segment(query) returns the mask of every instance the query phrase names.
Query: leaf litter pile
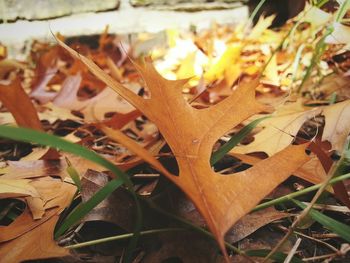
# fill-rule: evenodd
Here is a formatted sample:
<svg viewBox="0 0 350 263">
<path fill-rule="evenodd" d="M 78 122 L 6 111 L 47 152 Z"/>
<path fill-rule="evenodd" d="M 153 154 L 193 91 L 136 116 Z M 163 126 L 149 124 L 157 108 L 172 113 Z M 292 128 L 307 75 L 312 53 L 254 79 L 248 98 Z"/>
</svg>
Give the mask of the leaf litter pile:
<svg viewBox="0 0 350 263">
<path fill-rule="evenodd" d="M 0 262 L 206 262 L 345 262 L 350 259 L 349 195 L 350 147 L 348 138 L 350 131 L 350 54 L 348 50 L 350 41 L 349 12 L 350 1 L 343 1 L 336 11 L 331 12 L 308 4 L 303 12 L 280 28 L 270 29 L 275 16 L 261 17 L 253 28 L 247 23 L 234 26 L 214 26 L 206 31 L 180 32 L 172 29 L 155 35 L 143 34 L 122 37 L 108 34 L 108 29 L 99 37 L 67 39 L 58 34 L 54 43 L 34 42 L 26 62 L 6 58 L 6 47 L 1 47 L 0 74 L 0 123 L 1 170 L 0 183 Z"/>
</svg>

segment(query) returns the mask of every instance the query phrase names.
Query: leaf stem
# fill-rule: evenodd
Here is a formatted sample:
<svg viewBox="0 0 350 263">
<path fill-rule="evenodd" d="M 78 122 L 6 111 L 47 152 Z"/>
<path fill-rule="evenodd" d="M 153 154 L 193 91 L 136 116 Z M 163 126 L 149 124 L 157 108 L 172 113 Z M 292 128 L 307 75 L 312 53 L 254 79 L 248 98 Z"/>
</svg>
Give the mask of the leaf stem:
<svg viewBox="0 0 350 263">
<path fill-rule="evenodd" d="M 114 236 L 98 239 L 80 243 L 75 244 L 71 245 L 65 246 L 65 248 L 70 249 L 76 249 L 88 246 L 90 246 L 98 244 L 112 241 L 116 240 L 120 240 L 127 239 L 133 237 L 134 233 L 129 233 L 125 234 Z M 140 236 L 142 236 L 152 234 L 175 231 L 183 231 L 187 229 L 183 228 L 164 228 L 162 229 L 157 229 L 142 231 L 139 232 Z"/>
</svg>

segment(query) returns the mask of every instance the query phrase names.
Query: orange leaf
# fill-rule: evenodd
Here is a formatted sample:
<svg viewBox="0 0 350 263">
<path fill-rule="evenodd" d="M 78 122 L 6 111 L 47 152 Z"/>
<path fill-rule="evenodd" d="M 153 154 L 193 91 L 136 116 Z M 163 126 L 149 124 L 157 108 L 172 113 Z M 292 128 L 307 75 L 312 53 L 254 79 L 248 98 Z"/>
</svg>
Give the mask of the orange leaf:
<svg viewBox="0 0 350 263">
<path fill-rule="evenodd" d="M 0 245 L 0 257 L 2 263 L 6 263 L 21 262 L 25 260 L 36 259 L 40 259 L 56 257 L 62 257 L 68 255 L 69 251 L 63 247 L 59 247 L 53 239 L 53 230 L 59 217 L 58 215 L 54 215 L 46 221 L 37 227 L 23 235 L 9 242 L 4 243 Z"/>
<path fill-rule="evenodd" d="M 162 165 L 159 161 L 152 156 L 146 149 L 138 145 L 135 141 L 131 139 L 120 131 L 118 130 L 114 130 L 105 126 L 100 127 L 104 133 L 109 137 L 125 146 L 127 148 L 150 164 L 159 171 L 166 175 L 170 177 L 172 176 Z"/>
<path fill-rule="evenodd" d="M 0 99 L 6 108 L 11 112 L 15 119 L 18 125 L 23 127 L 30 128 L 38 130 L 42 130 L 42 128 L 37 112 L 28 96 L 25 92 L 22 87 L 19 79 L 15 79 L 11 84 L 7 85 L 0 84 Z"/>
<path fill-rule="evenodd" d="M 69 205 L 76 191 L 76 187 L 74 185 L 56 180 L 52 178 L 42 178 L 31 183 L 38 189 L 42 199 L 46 202 L 43 209 L 46 209 L 44 216 L 38 220 L 33 219 L 28 208 L 8 226 L 0 226 L 0 254 L 1 262 L 21 262 L 25 260 L 58 257 L 64 256 L 68 254 L 68 250 L 58 246 L 53 238 L 53 234 L 56 223 L 59 217 L 59 213 Z M 34 208 L 40 210 L 40 206 Z"/>
<path fill-rule="evenodd" d="M 203 109 L 195 109 L 186 101 L 182 94 L 182 87 L 188 80 L 169 81 L 160 76 L 151 63 L 136 66 L 151 94 L 151 99 L 144 99 L 131 92 L 113 79 L 90 60 L 78 54 L 63 43 L 60 42 L 71 54 L 82 61 L 99 78 L 142 112 L 153 122 L 157 125 L 177 160 L 179 168 L 179 176 L 165 175 L 185 192 L 195 205 L 205 219 L 209 228 L 216 238 L 222 251 L 227 256 L 224 243 L 225 232 L 236 222 L 247 213 L 263 198 L 300 166 L 309 160 L 305 152 L 305 146 L 290 146 L 271 157 L 258 163 L 250 169 L 235 174 L 223 176 L 213 171 L 209 162 L 213 146 L 218 139 L 226 132 L 254 114 L 263 111 L 266 107 L 258 103 L 255 99 L 255 89 L 259 80 L 252 81 L 248 86 L 239 86 L 228 98 L 209 108 Z"/>
</svg>

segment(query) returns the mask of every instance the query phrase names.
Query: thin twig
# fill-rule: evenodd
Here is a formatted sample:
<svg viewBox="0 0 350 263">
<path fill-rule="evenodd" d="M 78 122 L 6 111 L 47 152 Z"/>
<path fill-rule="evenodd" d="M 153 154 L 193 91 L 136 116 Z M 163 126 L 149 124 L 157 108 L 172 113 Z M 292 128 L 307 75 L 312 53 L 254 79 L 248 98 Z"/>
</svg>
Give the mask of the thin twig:
<svg viewBox="0 0 350 263">
<path fill-rule="evenodd" d="M 332 253 L 330 254 L 324 255 L 311 257 L 309 258 L 304 258 L 303 261 L 313 261 L 323 259 L 329 258 L 333 258 L 339 255 L 336 253 Z"/>
<path fill-rule="evenodd" d="M 287 257 L 285 258 L 284 263 L 290 263 L 292 259 L 296 252 L 296 251 L 300 244 L 302 240 L 301 238 L 298 238 L 290 252 L 289 252 Z"/>
<path fill-rule="evenodd" d="M 322 244 L 328 248 L 335 252 L 338 252 L 339 250 L 333 246 L 323 241 L 313 237 L 309 236 L 297 231 L 294 231 L 294 233 L 298 235 L 314 241 L 318 243 Z"/>
</svg>

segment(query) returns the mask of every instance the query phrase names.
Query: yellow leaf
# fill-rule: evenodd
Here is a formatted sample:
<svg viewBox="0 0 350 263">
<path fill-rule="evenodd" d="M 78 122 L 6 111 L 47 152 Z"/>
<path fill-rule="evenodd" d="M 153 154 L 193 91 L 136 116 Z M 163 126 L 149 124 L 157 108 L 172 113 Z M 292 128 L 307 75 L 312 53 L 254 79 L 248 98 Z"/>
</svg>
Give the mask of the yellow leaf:
<svg viewBox="0 0 350 263">
<path fill-rule="evenodd" d="M 254 40 L 254 41 L 258 40 L 265 31 L 270 27 L 272 23 L 275 18 L 275 14 L 271 16 L 266 17 L 260 16 L 260 17 L 257 24 L 254 27 L 249 35 L 247 39 Z"/>
<path fill-rule="evenodd" d="M 273 55 L 271 59 L 264 72 L 265 77 L 270 81 L 272 85 L 279 86 L 280 84 L 280 77 L 278 73 L 278 71 L 276 55 Z"/>
<path fill-rule="evenodd" d="M 220 58 L 217 63 L 216 63 L 210 67 L 208 71 L 204 74 L 204 79 L 210 82 L 214 81 L 223 77 L 224 75 L 225 70 L 233 64 L 237 63 L 237 58 L 238 60 L 241 51 L 242 45 L 240 44 L 235 43 L 235 44 L 228 45 L 226 50 Z"/>
<path fill-rule="evenodd" d="M 195 60 L 196 52 L 190 52 L 181 63 L 179 68 L 176 73 L 178 79 L 180 79 L 191 78 L 195 76 L 195 69 L 194 71 L 195 64 Z"/>
<path fill-rule="evenodd" d="M 14 179 L 16 180 L 8 179 L 4 179 L 0 178 L 0 198 L 18 197 L 25 196 L 30 196 L 37 197 L 41 196 L 39 194 L 34 187 L 30 184 L 30 180 L 20 179 Z"/>
</svg>

